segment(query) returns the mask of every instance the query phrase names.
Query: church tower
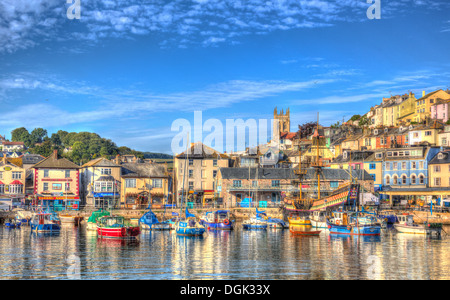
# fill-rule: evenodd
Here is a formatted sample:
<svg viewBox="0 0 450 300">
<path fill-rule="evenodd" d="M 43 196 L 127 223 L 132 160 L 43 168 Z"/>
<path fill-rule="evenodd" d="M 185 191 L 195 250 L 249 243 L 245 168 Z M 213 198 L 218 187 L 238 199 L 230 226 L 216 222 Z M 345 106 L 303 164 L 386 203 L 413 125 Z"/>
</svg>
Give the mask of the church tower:
<svg viewBox="0 0 450 300">
<path fill-rule="evenodd" d="M 273 132 L 275 132 L 275 126 L 278 124 L 279 133 L 286 132 L 290 132 L 290 109 L 288 108 L 286 112 L 285 114 L 283 110 L 283 108 L 279 114 L 276 106 L 274 110 L 274 111 L 274 128 Z"/>
</svg>

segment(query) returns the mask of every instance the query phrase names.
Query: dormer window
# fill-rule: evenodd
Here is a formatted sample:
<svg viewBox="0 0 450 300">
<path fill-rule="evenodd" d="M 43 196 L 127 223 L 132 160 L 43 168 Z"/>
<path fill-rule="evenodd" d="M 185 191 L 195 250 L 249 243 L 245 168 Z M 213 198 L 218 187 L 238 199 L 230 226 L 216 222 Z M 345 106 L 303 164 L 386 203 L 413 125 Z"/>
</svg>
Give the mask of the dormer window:
<svg viewBox="0 0 450 300">
<path fill-rule="evenodd" d="M 375 135 L 378 135 L 378 129 L 375 129 L 374 132 Z"/>
<path fill-rule="evenodd" d="M 388 133 L 388 128 L 387 128 L 383 131 L 386 133 Z"/>
<path fill-rule="evenodd" d="M 343 158 L 346 159 L 348 158 L 348 153 L 346 150 L 343 154 Z"/>
<path fill-rule="evenodd" d="M 438 159 L 441 160 L 445 158 L 445 154 L 443 153 L 439 153 L 438 155 Z"/>
</svg>

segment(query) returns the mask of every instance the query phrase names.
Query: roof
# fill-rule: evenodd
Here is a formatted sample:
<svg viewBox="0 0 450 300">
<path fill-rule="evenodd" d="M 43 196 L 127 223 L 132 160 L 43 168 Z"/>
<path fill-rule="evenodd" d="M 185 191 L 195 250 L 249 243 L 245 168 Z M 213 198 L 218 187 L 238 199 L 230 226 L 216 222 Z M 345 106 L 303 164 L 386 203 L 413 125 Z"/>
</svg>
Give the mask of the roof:
<svg viewBox="0 0 450 300">
<path fill-rule="evenodd" d="M 280 139 L 285 139 L 292 140 L 296 137 L 297 133 L 295 132 L 284 132 L 280 133 Z"/>
<path fill-rule="evenodd" d="M 437 90 L 433 92 L 427 94 L 423 97 L 416 100 L 416 101 L 425 100 L 423 99 L 427 98 L 440 91 L 444 91 L 442 89 L 438 89 L 440 90 Z"/>
<path fill-rule="evenodd" d="M 333 163 L 353 162 L 359 162 L 367 160 L 374 152 L 372 151 L 352 151 L 344 150 L 344 152 L 347 152 L 347 156 L 348 157 L 344 158 L 344 154 L 342 154 L 335 158 L 332 162 Z"/>
<path fill-rule="evenodd" d="M 122 177 L 127 178 L 164 178 L 168 177 L 165 166 L 161 164 L 137 163 L 125 163 L 121 165 L 122 169 Z"/>
<path fill-rule="evenodd" d="M 45 157 L 38 154 L 25 154 L 21 156 L 23 164 L 29 164 L 33 165 L 36 164 L 41 161 L 45 159 Z"/>
<path fill-rule="evenodd" d="M 258 178 L 259 180 L 268 179 L 294 179 L 298 178 L 294 173 L 293 169 L 289 168 L 229 168 L 219 168 L 223 179 L 244 179 L 248 180 L 249 178 L 252 179 Z"/>
<path fill-rule="evenodd" d="M 36 169 L 40 168 L 55 169 L 79 169 L 80 167 L 67 159 L 63 158 L 58 158 L 57 153 L 54 152 L 54 153 L 45 159 L 38 163 L 32 166 L 32 168 L 36 168 Z"/>
<path fill-rule="evenodd" d="M 431 164 L 450 164 L 450 150 L 444 150 L 446 151 L 441 151 L 435 155 L 435 157 L 428 163 Z M 441 156 L 444 158 L 439 158 Z"/>
<path fill-rule="evenodd" d="M 93 166 L 98 167 L 120 167 L 120 166 L 116 164 L 105 158 L 101 157 L 96 159 L 95 159 L 88 162 L 82 166 L 82 168 L 93 167 Z"/>
<path fill-rule="evenodd" d="M 4 140 L 3 145 L 22 145 L 23 147 L 24 143 L 25 142 L 13 142 L 5 141 Z"/>
<path fill-rule="evenodd" d="M 350 180 L 351 178 L 349 170 L 339 169 L 322 169 L 321 176 L 321 180 Z M 373 177 L 365 170 L 352 170 L 352 177 L 361 180 L 373 181 Z M 314 168 L 307 169 L 307 174 L 303 178 L 303 180 L 317 180 L 317 174 Z"/>
<path fill-rule="evenodd" d="M 187 158 L 192 159 L 219 158 L 228 159 L 229 157 L 228 155 L 220 153 L 212 148 L 207 146 L 200 142 L 196 142 L 198 143 L 193 143 L 189 149 L 188 148 L 188 152 L 186 155 L 186 151 L 176 156 L 176 158 L 181 159 L 185 159 Z"/>
</svg>

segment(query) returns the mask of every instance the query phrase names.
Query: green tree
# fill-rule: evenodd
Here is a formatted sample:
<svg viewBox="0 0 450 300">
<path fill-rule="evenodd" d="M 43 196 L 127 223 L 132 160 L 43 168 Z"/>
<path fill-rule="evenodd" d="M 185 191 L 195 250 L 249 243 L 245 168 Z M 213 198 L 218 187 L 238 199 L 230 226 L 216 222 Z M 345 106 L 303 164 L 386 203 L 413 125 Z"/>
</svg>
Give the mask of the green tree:
<svg viewBox="0 0 450 300">
<path fill-rule="evenodd" d="M 46 130 L 42 128 L 36 128 L 31 132 L 30 136 L 31 142 L 33 146 L 35 143 L 42 143 L 44 139 L 47 135 L 47 130 Z"/>
<path fill-rule="evenodd" d="M 22 127 L 21 128 L 17 128 L 12 131 L 11 134 L 11 140 L 14 142 L 24 142 L 25 146 L 29 147 L 31 143 L 31 138 L 30 134 L 26 128 Z"/>
</svg>

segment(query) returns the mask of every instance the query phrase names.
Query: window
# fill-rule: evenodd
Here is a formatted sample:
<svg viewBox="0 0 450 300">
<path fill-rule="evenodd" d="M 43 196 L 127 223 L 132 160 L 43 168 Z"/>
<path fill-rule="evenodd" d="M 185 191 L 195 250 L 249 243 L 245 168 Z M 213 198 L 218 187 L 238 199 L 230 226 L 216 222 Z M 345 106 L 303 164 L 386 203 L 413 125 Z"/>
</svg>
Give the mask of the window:
<svg viewBox="0 0 450 300">
<path fill-rule="evenodd" d="M 60 183 L 53 183 L 52 186 L 52 190 L 62 190 L 62 184 Z"/>
<path fill-rule="evenodd" d="M 441 170 L 440 166 L 434 166 L 434 172 L 439 173 Z"/>
<path fill-rule="evenodd" d="M 425 134 L 425 136 L 431 136 L 432 135 L 432 131 L 426 131 Z"/>
<path fill-rule="evenodd" d="M 279 187 L 280 185 L 280 180 L 272 180 L 272 187 Z"/>
<path fill-rule="evenodd" d="M 406 170 L 407 169 L 407 165 L 406 162 L 402 162 L 402 170 Z"/>
<path fill-rule="evenodd" d="M 419 162 L 419 167 L 420 169 L 424 169 L 424 162 L 422 161 Z"/>
<path fill-rule="evenodd" d="M 4 186 L 5 188 L 4 184 L 0 184 L 0 194 L 4 194 Z"/>
<path fill-rule="evenodd" d="M 441 184 L 441 178 L 434 178 L 434 182 L 435 186 L 440 186 Z"/>
<path fill-rule="evenodd" d="M 193 166 L 193 160 L 191 159 L 189 159 L 189 166 Z"/>
<path fill-rule="evenodd" d="M 213 160 L 213 166 L 217 166 L 218 165 L 218 161 L 216 160 L 217 159 Z"/>
<path fill-rule="evenodd" d="M 65 191 L 70 191 L 70 183 L 65 183 Z"/>
<path fill-rule="evenodd" d="M 417 176 L 413 175 L 411 177 L 411 184 L 416 184 L 416 177 Z"/>
<path fill-rule="evenodd" d="M 111 175 L 112 173 L 112 169 L 108 168 L 102 168 L 101 170 L 101 174 L 104 175 Z"/>
<path fill-rule="evenodd" d="M 12 179 L 21 179 L 22 175 L 21 177 L 22 173 L 20 172 L 12 172 Z"/>
<path fill-rule="evenodd" d="M 10 184 L 9 189 L 10 194 L 22 194 L 23 189 L 23 185 L 11 185 Z"/>
<path fill-rule="evenodd" d="M 193 174 L 193 170 L 189 170 L 189 178 L 193 178 L 194 177 Z"/>
<path fill-rule="evenodd" d="M 398 184 L 398 178 L 395 174 L 393 177 L 393 184 L 396 185 Z"/>
<path fill-rule="evenodd" d="M 206 167 L 207 165 L 207 161 L 206 160 L 202 160 L 202 161 L 201 165 L 202 163 L 202 167 Z"/>
<path fill-rule="evenodd" d="M 412 163 L 411 161 L 411 168 L 413 169 L 417 169 L 417 162 L 413 161 Z"/>
<path fill-rule="evenodd" d="M 385 163 L 385 169 L 389 171 L 391 168 L 391 163 Z"/>
<path fill-rule="evenodd" d="M 386 185 L 390 185 L 390 176 L 386 176 Z"/>
<path fill-rule="evenodd" d="M 402 184 L 406 185 L 405 184 L 407 183 L 407 179 L 406 175 L 403 175 L 402 178 Z"/>
<path fill-rule="evenodd" d="M 258 182 L 255 180 L 253 180 L 252 183 L 252 187 L 257 187 L 258 186 Z"/>
<path fill-rule="evenodd" d="M 153 179 L 152 181 L 153 185 L 153 188 L 162 188 L 162 179 Z"/>
<path fill-rule="evenodd" d="M 189 190 L 193 190 L 194 188 L 194 182 L 193 181 L 189 181 Z"/>
<path fill-rule="evenodd" d="M 49 171 L 50 170 L 46 169 L 44 171 L 44 178 L 50 177 L 49 176 Z"/>
<path fill-rule="evenodd" d="M 375 180 L 376 182 L 376 174 L 369 174 L 372 176 L 374 182 Z"/>
<path fill-rule="evenodd" d="M 378 153 L 374 156 L 378 159 L 382 159 L 383 156 L 382 153 Z"/>
<path fill-rule="evenodd" d="M 395 162 L 393 164 L 393 170 L 397 170 L 398 168 L 398 164 L 399 163 Z"/>
<path fill-rule="evenodd" d="M 136 179 L 126 179 L 125 182 L 125 187 L 128 188 L 136 188 Z"/>
<path fill-rule="evenodd" d="M 233 187 L 241 187 L 242 185 L 242 184 L 241 180 L 233 180 Z"/>
<path fill-rule="evenodd" d="M 43 191 L 48 191 L 49 190 L 48 183 L 43 183 Z"/>
<path fill-rule="evenodd" d="M 369 169 L 372 170 L 376 169 L 376 165 L 373 163 L 372 162 L 369 166 Z"/>
<path fill-rule="evenodd" d="M 217 176 L 217 170 L 213 170 L 213 178 L 216 178 Z"/>
<path fill-rule="evenodd" d="M 419 182 L 420 184 L 424 184 L 424 177 L 425 176 L 421 175 L 419 177 Z"/>
</svg>

